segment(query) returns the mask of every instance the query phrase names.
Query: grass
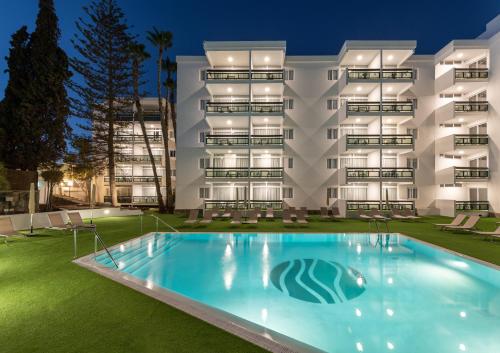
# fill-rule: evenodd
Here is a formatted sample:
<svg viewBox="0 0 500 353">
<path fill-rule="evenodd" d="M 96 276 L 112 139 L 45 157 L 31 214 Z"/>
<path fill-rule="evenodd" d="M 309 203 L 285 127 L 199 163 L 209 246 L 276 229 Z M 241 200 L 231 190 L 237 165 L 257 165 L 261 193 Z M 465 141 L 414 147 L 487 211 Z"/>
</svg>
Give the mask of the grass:
<svg viewBox="0 0 500 353">
<path fill-rule="evenodd" d="M 78 266 L 72 263 L 72 236 L 68 233 L 44 230 L 35 237 L 11 240 L 8 246 L 0 243 L 0 352 L 28 352 L 161 352 L 262 352 L 260 348 L 164 304 Z M 455 233 L 439 231 L 431 223 L 451 221 L 443 217 L 429 217 L 419 222 L 391 222 L 391 231 L 403 233 L 495 264 L 500 265 L 500 243 L 466 233 Z M 338 232 L 367 232 L 367 223 L 355 220 L 345 220 L 337 222 L 326 222 L 315 219 L 306 226 L 285 226 L 279 221 L 263 221 L 256 225 L 231 226 L 227 221 L 216 221 L 207 226 L 194 225 L 188 226 L 183 224 L 184 218 L 178 216 L 162 215 L 165 220 L 182 231 Z M 102 236 L 109 245 L 138 236 L 140 232 L 138 217 L 112 217 L 95 221 Z M 79 256 L 93 252 L 93 240 L 91 235 L 81 233 L 79 241 Z M 494 230 L 499 219 L 489 218 L 480 220 L 479 229 Z M 143 233 L 155 230 L 153 218 L 145 216 Z"/>
</svg>

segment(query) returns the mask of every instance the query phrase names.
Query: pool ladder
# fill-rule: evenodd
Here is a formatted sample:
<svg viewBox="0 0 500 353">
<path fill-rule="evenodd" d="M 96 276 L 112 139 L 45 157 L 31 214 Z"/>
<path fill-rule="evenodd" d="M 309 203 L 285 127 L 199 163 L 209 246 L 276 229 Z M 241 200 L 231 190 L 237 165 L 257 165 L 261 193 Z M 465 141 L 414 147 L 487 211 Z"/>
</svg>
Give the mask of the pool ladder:
<svg viewBox="0 0 500 353">
<path fill-rule="evenodd" d="M 179 232 L 178 230 L 170 225 L 166 222 L 160 218 L 153 214 L 151 214 L 152 217 L 156 219 L 156 233 L 158 233 L 159 223 L 160 222 L 162 223 L 175 232 Z"/>
<path fill-rule="evenodd" d="M 118 270 L 119 267 L 111 253 L 109 251 L 107 247 L 101 237 L 94 228 L 94 260 L 96 257 L 97 250 L 98 246 L 98 242 L 100 244 L 112 261 Z"/>
</svg>

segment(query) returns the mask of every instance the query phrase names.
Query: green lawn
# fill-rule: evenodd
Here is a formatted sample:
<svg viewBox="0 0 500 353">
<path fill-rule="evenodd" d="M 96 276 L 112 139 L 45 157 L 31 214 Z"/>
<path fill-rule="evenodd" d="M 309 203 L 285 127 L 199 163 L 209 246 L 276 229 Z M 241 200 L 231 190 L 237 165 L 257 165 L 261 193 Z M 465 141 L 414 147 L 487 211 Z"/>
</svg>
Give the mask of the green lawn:
<svg viewBox="0 0 500 353">
<path fill-rule="evenodd" d="M 65 352 L 232 352 L 256 352 L 262 350 L 240 339 L 166 305 L 78 266 L 72 263 L 72 237 L 69 232 L 45 231 L 36 237 L 11 240 L 8 246 L 0 243 L 0 352 Z M 500 265 L 500 241 L 492 241 L 465 233 L 450 233 L 437 230 L 430 223 L 437 222 L 450 222 L 446 217 L 429 217 L 420 222 L 391 222 L 391 231 L 400 232 L 493 263 Z M 328 222 L 315 220 L 305 226 L 285 226 L 279 221 L 264 221 L 256 225 L 231 226 L 228 222 L 217 221 L 207 226 L 185 226 L 180 216 L 161 216 L 168 222 L 182 231 L 236 231 L 337 232 L 365 232 L 369 229 L 366 222 L 351 220 Z M 138 236 L 140 232 L 138 217 L 96 219 L 99 232 L 109 245 Z M 93 252 L 93 236 L 81 234 L 79 244 L 81 256 Z M 495 230 L 498 219 L 489 218 L 480 220 L 479 228 L 486 230 Z M 144 219 L 144 233 L 154 230 L 154 220 L 146 215 Z"/>
</svg>

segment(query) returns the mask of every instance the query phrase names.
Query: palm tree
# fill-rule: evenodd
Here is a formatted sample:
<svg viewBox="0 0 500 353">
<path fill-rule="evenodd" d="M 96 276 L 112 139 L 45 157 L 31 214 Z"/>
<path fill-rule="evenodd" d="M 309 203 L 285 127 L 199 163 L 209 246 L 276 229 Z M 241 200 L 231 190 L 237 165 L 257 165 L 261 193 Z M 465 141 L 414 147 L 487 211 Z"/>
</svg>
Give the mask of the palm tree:
<svg viewBox="0 0 500 353">
<path fill-rule="evenodd" d="M 176 125 L 177 121 L 176 116 L 175 101 L 176 91 L 176 80 L 173 78 L 177 71 L 177 64 L 175 61 L 171 61 L 168 56 L 163 63 L 163 69 L 167 72 L 167 77 L 165 83 L 166 93 L 166 97 L 167 117 L 171 120 L 174 133 L 174 140 L 177 137 L 176 132 Z"/>
<path fill-rule="evenodd" d="M 156 190 L 159 212 L 164 214 L 165 208 L 161 191 L 161 187 L 157 172 L 156 165 L 147 133 L 139 91 L 140 81 L 140 77 L 142 74 L 142 63 L 150 57 L 149 53 L 146 52 L 143 44 L 134 43 L 129 46 L 130 56 L 132 64 L 133 88 L 133 95 L 139 121 L 149 157 L 152 168 Z"/>
<path fill-rule="evenodd" d="M 161 76 L 162 70 L 163 56 L 165 51 L 172 46 L 172 33 L 167 31 L 160 31 L 154 27 L 153 30 L 147 32 L 147 39 L 158 48 L 157 71 L 157 91 L 163 139 L 165 154 L 165 168 L 166 188 L 167 192 L 166 199 L 166 208 L 168 212 L 173 213 L 174 208 L 173 199 L 171 169 L 169 148 L 168 144 L 169 140 L 168 130 L 169 124 L 163 105 Z"/>
</svg>

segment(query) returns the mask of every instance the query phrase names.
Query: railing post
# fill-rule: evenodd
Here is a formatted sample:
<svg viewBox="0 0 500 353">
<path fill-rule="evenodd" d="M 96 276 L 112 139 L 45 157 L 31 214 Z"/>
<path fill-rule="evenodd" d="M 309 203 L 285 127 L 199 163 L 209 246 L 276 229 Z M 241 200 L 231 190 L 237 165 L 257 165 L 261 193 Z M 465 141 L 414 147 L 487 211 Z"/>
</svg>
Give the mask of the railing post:
<svg viewBox="0 0 500 353">
<path fill-rule="evenodd" d="M 74 244 L 74 258 L 78 257 L 77 256 L 77 229 L 75 226 L 73 230 Z"/>
</svg>

